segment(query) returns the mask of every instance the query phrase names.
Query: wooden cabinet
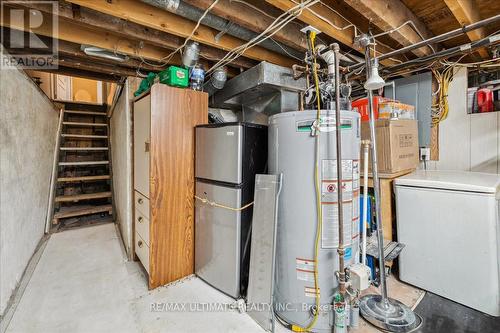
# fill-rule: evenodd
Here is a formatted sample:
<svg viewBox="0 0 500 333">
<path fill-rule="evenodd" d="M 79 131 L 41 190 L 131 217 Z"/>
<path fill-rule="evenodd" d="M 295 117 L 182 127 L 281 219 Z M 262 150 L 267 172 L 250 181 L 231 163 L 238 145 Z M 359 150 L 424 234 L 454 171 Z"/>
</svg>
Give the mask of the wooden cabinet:
<svg viewBox="0 0 500 333">
<path fill-rule="evenodd" d="M 208 122 L 208 97 L 206 93 L 170 87 L 162 84 L 154 84 L 149 93 L 136 99 L 134 106 L 134 203 L 135 253 L 149 274 L 149 288 L 155 288 L 193 273 L 194 267 L 194 126 Z"/>
</svg>

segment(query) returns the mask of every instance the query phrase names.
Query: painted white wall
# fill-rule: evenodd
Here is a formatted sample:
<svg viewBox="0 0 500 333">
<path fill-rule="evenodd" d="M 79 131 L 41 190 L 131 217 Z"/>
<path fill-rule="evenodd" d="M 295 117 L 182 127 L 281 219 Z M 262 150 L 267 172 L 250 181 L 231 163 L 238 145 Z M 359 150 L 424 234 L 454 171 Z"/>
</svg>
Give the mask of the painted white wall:
<svg viewBox="0 0 500 333">
<path fill-rule="evenodd" d="M 499 169 L 500 137 L 499 133 L 500 125 L 500 119 L 499 112 L 495 112 L 484 114 L 477 114 L 471 115 L 467 114 L 467 93 L 467 70 L 464 68 L 457 70 L 449 87 L 448 102 L 449 100 L 449 114 L 447 119 L 440 123 L 439 132 L 439 161 L 428 163 L 428 169 L 435 170 L 459 170 L 492 173 L 498 173 Z"/>
<path fill-rule="evenodd" d="M 133 254 L 132 219 L 133 214 L 132 195 L 132 122 L 129 84 L 127 80 L 115 107 L 110 122 L 111 158 L 112 158 L 114 202 L 115 206 L 115 219 L 119 226 L 126 251 L 131 260 Z"/>
<path fill-rule="evenodd" d="M 14 67 L 8 69 L 3 65 L 0 76 L 0 222 L 0 314 L 3 314 L 7 304 L 40 240 L 43 235 L 48 202 L 49 190 L 58 121 L 58 113 L 48 99 L 26 74 Z"/>
</svg>

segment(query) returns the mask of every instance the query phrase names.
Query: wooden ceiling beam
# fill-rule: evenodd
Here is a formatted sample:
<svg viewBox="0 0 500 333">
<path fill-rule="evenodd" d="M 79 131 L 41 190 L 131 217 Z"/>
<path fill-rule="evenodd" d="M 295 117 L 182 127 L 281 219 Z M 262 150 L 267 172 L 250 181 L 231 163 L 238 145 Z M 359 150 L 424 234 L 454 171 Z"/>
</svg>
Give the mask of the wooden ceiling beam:
<svg viewBox="0 0 500 333">
<path fill-rule="evenodd" d="M 97 32 L 103 30 L 119 34 L 156 46 L 173 50 L 179 47 L 184 42 L 183 39 L 177 36 L 153 29 L 109 15 L 63 1 L 59 1 L 58 16 L 62 19 L 68 20 L 78 24 L 94 28 Z M 203 45 L 200 45 L 200 57 L 207 59 L 220 59 L 227 53 L 219 49 Z M 231 64 L 236 67 L 250 68 L 254 66 L 256 62 L 244 57 L 240 57 Z M 24 4 L 32 8 L 42 11 L 46 11 L 49 7 L 35 3 Z"/>
<path fill-rule="evenodd" d="M 101 0 L 88 1 L 84 0 L 68 0 L 68 2 L 80 5 L 91 9 L 145 26 L 185 38 L 189 36 L 194 28 L 196 23 L 171 13 L 137 1 L 129 0 L 115 0 L 111 1 Z M 246 42 L 226 34 L 217 41 L 215 38 L 219 31 L 202 25 L 201 24 L 191 39 L 194 41 L 228 51 L 244 44 Z M 283 66 L 288 67 L 292 66 L 296 62 L 292 59 L 268 50 L 259 46 L 255 46 L 245 51 L 243 55 L 249 58 L 260 61 L 266 61 Z"/>
<path fill-rule="evenodd" d="M 126 77 L 131 76 L 138 76 L 137 72 L 133 69 L 115 65 L 104 64 L 100 63 L 93 62 L 85 61 L 80 58 L 74 58 L 66 56 L 60 56 L 57 61 L 57 65 L 62 67 L 66 67 L 88 71 L 94 72 L 103 73 L 113 76 L 122 76 Z"/>
<path fill-rule="evenodd" d="M 50 68 L 41 68 L 36 70 L 38 71 L 52 73 L 60 75 L 65 75 L 74 77 L 78 77 L 95 80 L 99 81 L 110 82 L 121 82 L 124 78 L 121 76 L 115 76 L 103 73 L 89 71 L 62 66 L 60 66 L 56 69 Z"/>
<path fill-rule="evenodd" d="M 57 40 L 58 46 L 57 50 L 59 58 L 60 57 L 68 56 L 74 59 L 79 59 L 82 61 L 100 63 L 112 66 L 120 65 L 118 66 L 136 70 L 138 67 L 143 71 L 151 71 L 156 72 L 160 69 L 152 65 L 160 66 L 159 62 L 154 64 L 152 60 L 147 62 L 152 64 L 143 63 L 139 60 L 130 57 L 126 60 L 122 62 L 118 62 L 115 60 L 86 55 L 81 49 L 81 45 L 62 40 Z M 37 52 L 27 48 L 25 49 L 9 49 L 9 54 L 32 54 Z M 12 29 L 6 27 L 6 32 L 3 34 L 5 45 L 10 45 L 10 30 Z M 52 38 L 50 37 L 38 35 L 38 38 L 47 45 L 51 44 Z M 26 32 L 23 34 L 27 35 L 30 33 Z"/>
<path fill-rule="evenodd" d="M 256 9 L 242 3 L 230 0 L 220 0 L 215 7 L 211 8 L 211 13 L 219 16 L 225 19 L 255 32 L 259 33 L 265 30 L 274 20 L 273 16 L 264 12 L 260 12 L 260 9 Z M 305 35 L 300 30 L 300 25 L 291 22 L 278 31 L 272 38 L 286 45 L 301 51 L 307 50 L 307 41 Z M 213 0 L 183 0 L 184 2 L 204 10 L 208 8 L 213 2 Z"/>
<path fill-rule="evenodd" d="M 117 62 L 113 60 L 91 56 L 84 53 L 81 49 L 79 44 L 71 43 L 63 40 L 59 40 L 58 50 L 59 56 L 67 56 L 80 59 L 88 61 L 99 62 L 106 64 L 113 65 L 117 65 Z M 159 67 L 157 67 L 144 63 L 139 60 L 133 58 L 129 58 L 128 60 L 119 63 L 120 66 L 125 67 L 131 68 L 135 69 L 140 68 L 142 72 L 147 71 L 151 71 L 155 72 L 159 70 Z M 158 66 L 161 64 L 151 61 L 147 61 Z"/>
<path fill-rule="evenodd" d="M 344 0 L 350 7 L 369 20 L 382 31 L 389 31 L 398 28 L 406 22 L 412 21 L 419 33 L 418 34 L 410 24 L 408 24 L 388 35 L 402 45 L 407 46 L 422 41 L 422 38 L 426 39 L 432 37 L 433 35 L 414 13 L 399 0 Z M 416 55 L 420 57 L 430 54 L 433 50 L 427 46 L 411 51 Z M 420 37 L 419 32 L 423 36 Z"/>
<path fill-rule="evenodd" d="M 333 38 L 339 42 L 347 46 L 360 52 L 364 53 L 364 50 L 354 45 L 354 30 L 352 27 L 345 29 L 339 29 L 319 17 L 320 16 L 326 18 L 337 27 L 344 28 L 350 24 L 341 16 L 319 3 L 312 6 L 302 11 L 298 18 L 301 21 L 318 29 L 327 35 Z M 289 0 L 266 0 L 266 2 L 284 11 L 286 11 L 296 6 L 296 2 Z M 393 50 L 381 45 L 377 45 L 377 51 L 381 53 L 385 53 Z M 392 65 L 399 62 L 391 59 L 387 59 L 380 62 L 384 65 Z"/>
<path fill-rule="evenodd" d="M 481 20 L 479 10 L 476 6 L 475 1 L 471 0 L 444 0 L 446 5 L 460 25 L 463 26 L 471 24 Z M 469 37 L 470 41 L 474 41 L 485 38 L 487 35 L 485 27 L 467 32 L 467 36 Z M 486 48 L 479 48 L 478 51 L 482 58 L 487 59 L 490 57 L 488 52 Z"/>
<path fill-rule="evenodd" d="M 39 27 L 31 28 L 31 32 L 44 36 L 50 37 L 74 43 L 94 46 L 135 57 L 158 61 L 167 55 L 166 50 L 161 48 L 136 41 L 136 40 L 125 38 L 123 36 L 104 31 L 97 33 L 93 29 L 64 20 L 59 20 L 58 25 L 58 36 L 53 36 L 52 25 L 52 15 L 38 11 L 33 11 L 32 15 L 43 15 L 42 23 Z M 16 20 L 13 23 L 8 15 L 8 11 L 3 10 L 0 24 L 5 27 L 25 31 L 26 27 Z M 180 58 L 177 54 L 171 63 L 175 64 L 180 64 Z"/>
</svg>

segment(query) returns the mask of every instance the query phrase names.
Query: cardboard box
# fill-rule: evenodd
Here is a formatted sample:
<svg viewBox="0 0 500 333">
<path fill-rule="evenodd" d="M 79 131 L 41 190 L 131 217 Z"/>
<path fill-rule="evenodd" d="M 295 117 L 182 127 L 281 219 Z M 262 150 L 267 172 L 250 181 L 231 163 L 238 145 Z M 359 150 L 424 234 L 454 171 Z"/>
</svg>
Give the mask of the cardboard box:
<svg viewBox="0 0 500 333">
<path fill-rule="evenodd" d="M 377 158 L 378 162 L 379 173 L 394 173 L 410 169 L 414 169 L 418 167 L 419 161 L 418 127 L 417 120 L 404 120 L 400 119 L 396 120 L 382 119 L 376 121 Z M 370 139 L 369 122 L 362 122 L 361 129 L 361 136 L 364 141 Z M 361 159 L 363 159 L 363 154 L 361 151 Z M 370 168 L 371 170 L 371 163 L 369 163 Z"/>
</svg>

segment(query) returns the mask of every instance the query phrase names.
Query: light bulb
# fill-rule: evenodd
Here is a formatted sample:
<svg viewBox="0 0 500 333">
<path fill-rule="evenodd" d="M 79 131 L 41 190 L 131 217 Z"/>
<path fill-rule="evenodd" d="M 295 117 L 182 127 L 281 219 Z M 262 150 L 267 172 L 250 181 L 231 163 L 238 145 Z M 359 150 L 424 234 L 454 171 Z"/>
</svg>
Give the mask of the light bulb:
<svg viewBox="0 0 500 333">
<path fill-rule="evenodd" d="M 376 60 L 375 60 L 371 67 L 371 70 L 370 75 L 368 79 L 364 84 L 364 88 L 368 90 L 376 90 L 381 88 L 385 85 L 385 81 L 380 76 L 378 72 L 378 64 Z"/>
</svg>

